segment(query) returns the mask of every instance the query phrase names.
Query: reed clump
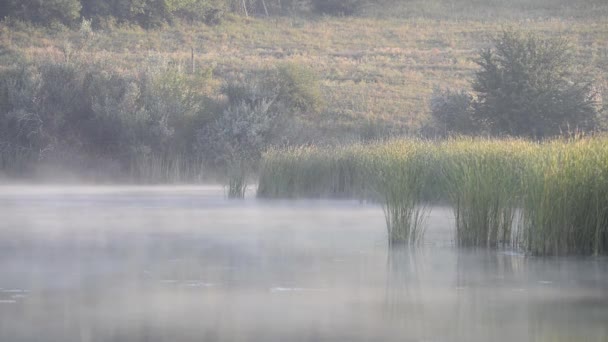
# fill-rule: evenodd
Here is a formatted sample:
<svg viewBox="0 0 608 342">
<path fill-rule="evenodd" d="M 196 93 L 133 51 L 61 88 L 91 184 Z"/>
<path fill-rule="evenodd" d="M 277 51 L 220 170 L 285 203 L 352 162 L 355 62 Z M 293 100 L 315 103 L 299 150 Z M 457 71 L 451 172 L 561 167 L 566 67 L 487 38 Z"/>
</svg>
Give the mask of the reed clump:
<svg viewBox="0 0 608 342">
<path fill-rule="evenodd" d="M 368 177 L 364 177 L 370 185 L 370 191 L 382 205 L 385 216 L 389 244 L 415 244 L 421 241 L 424 233 L 425 221 L 428 215 L 428 204 L 425 200 L 425 191 L 431 181 L 432 172 L 436 167 L 435 150 L 436 146 L 428 142 L 416 140 L 410 141 L 403 140 L 376 144 L 370 147 L 364 156 L 363 171 Z"/>
<path fill-rule="evenodd" d="M 410 244 L 420 242 L 424 232 L 424 221 L 428 213 L 426 200 L 430 173 L 436 168 L 432 166 L 435 146 L 429 142 L 398 140 L 383 143 L 361 144 L 340 147 L 324 148 L 312 146 L 283 149 L 271 149 L 263 157 L 258 188 L 258 196 L 270 198 L 319 197 L 359 198 L 380 202 L 384 208 L 389 243 Z"/>
<path fill-rule="evenodd" d="M 495 247 L 502 246 L 518 248 L 535 255 L 579 254 L 588 255 L 606 254 L 608 250 L 608 137 L 592 136 L 537 142 L 514 139 L 482 139 L 460 138 L 439 142 L 416 140 L 398 140 L 329 148 L 312 146 L 270 150 L 263 157 L 257 196 L 269 198 L 321 197 L 360 198 L 381 202 L 384 210 L 389 243 L 416 243 L 422 239 L 429 205 L 446 200 L 453 206 L 456 222 L 455 239 L 458 245 Z"/>
<path fill-rule="evenodd" d="M 596 255 L 608 252 L 608 139 L 604 137 L 588 137 L 568 140 L 557 140 L 544 143 L 534 157 L 528 160 L 523 186 L 524 191 L 523 213 L 519 237 L 521 245 L 530 252 L 538 255 L 573 254 Z"/>
<path fill-rule="evenodd" d="M 261 162 L 257 196 L 268 198 L 319 198 L 323 197 L 342 198 L 361 197 L 364 192 L 363 156 L 366 152 L 362 144 L 342 147 L 324 148 L 313 146 L 294 147 L 285 149 L 272 148 L 264 154 Z"/>
<path fill-rule="evenodd" d="M 522 193 L 521 183 L 528 150 L 534 149 L 533 144 L 518 140 L 496 140 L 463 138 L 440 143 L 440 149 L 442 190 L 450 201 L 454 211 L 456 224 L 456 239 L 459 245 L 474 246 L 491 246 L 508 245 L 514 242 L 512 238 L 515 224 L 515 215 Z"/>
</svg>

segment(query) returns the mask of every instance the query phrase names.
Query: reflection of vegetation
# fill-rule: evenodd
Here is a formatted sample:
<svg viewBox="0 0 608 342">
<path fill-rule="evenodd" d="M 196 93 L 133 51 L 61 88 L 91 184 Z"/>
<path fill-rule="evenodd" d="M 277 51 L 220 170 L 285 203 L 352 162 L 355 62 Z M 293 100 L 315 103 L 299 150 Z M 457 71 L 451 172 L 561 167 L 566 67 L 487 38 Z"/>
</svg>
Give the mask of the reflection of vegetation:
<svg viewBox="0 0 608 342">
<path fill-rule="evenodd" d="M 460 244 L 478 246 L 496 246 L 504 244 L 513 244 L 535 254 L 603 254 L 608 252 L 608 158 L 607 137 L 591 137 L 537 143 L 515 140 L 460 139 L 434 143 L 415 141 L 400 141 L 329 149 L 315 148 L 274 150 L 263 156 L 258 195 L 262 197 L 286 197 L 336 195 L 349 196 L 355 195 L 380 200 L 384 204 L 390 241 L 417 241 L 420 236 L 425 202 L 434 198 L 448 199 L 453 206 L 457 220 L 456 238 Z M 515 215 L 515 210 L 521 210 L 521 215 Z"/>
</svg>

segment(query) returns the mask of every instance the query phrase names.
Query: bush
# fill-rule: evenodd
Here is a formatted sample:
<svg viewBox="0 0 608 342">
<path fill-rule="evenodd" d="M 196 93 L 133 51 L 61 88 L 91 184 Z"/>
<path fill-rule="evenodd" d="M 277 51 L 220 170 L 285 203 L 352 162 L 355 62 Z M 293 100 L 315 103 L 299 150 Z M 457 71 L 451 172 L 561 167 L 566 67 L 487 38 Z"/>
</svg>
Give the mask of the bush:
<svg viewBox="0 0 608 342">
<path fill-rule="evenodd" d="M 143 181 L 165 181 L 169 178 L 174 180 L 184 176 L 197 176 L 200 158 L 184 158 L 193 155 L 197 130 L 210 120 L 208 113 L 211 101 L 201 94 L 197 86 L 203 81 L 173 70 L 161 68 L 136 75 L 125 75 L 93 65 L 83 65 L 75 63 L 50 63 L 35 67 L 20 67 L 3 72 L 0 76 L 0 160 L 14 160 L 10 163 L 1 163 L 0 170 L 15 166 L 22 171 L 37 167 L 36 162 L 43 161 L 53 164 L 65 164 L 64 160 L 56 159 L 68 157 L 75 163 L 79 162 L 78 156 L 92 160 L 112 161 L 124 174 L 129 174 Z M 79 163 L 65 166 L 84 171 Z M 141 168 L 163 167 L 153 172 Z M 22 159 L 24 163 L 15 163 L 15 159 Z"/>
<path fill-rule="evenodd" d="M 191 21 L 201 21 L 208 25 L 216 25 L 220 24 L 227 9 L 227 2 L 220 0 L 173 0 L 169 9 L 175 16 Z"/>
<path fill-rule="evenodd" d="M 67 25 L 74 23 L 80 16 L 81 4 L 79 0 L 6 0 L 3 11 L 5 16 L 8 15 L 36 23 L 39 23 L 47 25 L 57 21 Z"/>
<path fill-rule="evenodd" d="M 503 134 L 540 138 L 557 135 L 564 131 L 573 130 L 589 130 L 595 128 L 598 112 L 598 106 L 591 83 L 583 80 L 577 74 L 575 60 L 567 42 L 560 39 L 543 39 L 531 34 L 526 35 L 506 30 L 494 43 L 493 48 L 482 51 L 476 63 L 482 68 L 477 72 L 473 87 L 478 97 L 475 111 L 478 118 L 486 123 L 491 132 L 498 135 Z"/>
<path fill-rule="evenodd" d="M 324 105 L 324 101 L 317 74 L 311 69 L 305 66 L 293 63 L 288 63 L 277 68 L 277 82 L 279 89 L 279 94 L 280 98 L 293 107 L 305 113 L 316 112 L 320 111 Z"/>
<path fill-rule="evenodd" d="M 42 149 L 45 145 L 42 133 L 43 123 L 40 117 L 35 112 L 34 96 L 37 85 L 37 79 L 24 67 L 11 70 L 7 70 L 0 73 L 0 170 L 11 173 L 19 174 L 23 172 L 27 164 L 36 159 L 36 153 Z"/>
<path fill-rule="evenodd" d="M 258 103 L 262 100 L 273 103 L 273 107 L 280 106 L 282 111 L 293 114 L 294 112 L 311 113 L 320 111 L 324 104 L 323 97 L 317 75 L 310 68 L 292 63 L 286 63 L 275 69 L 247 73 L 243 78 L 229 81 L 223 88 L 223 93 L 227 96 L 229 103 L 233 105 L 245 102 L 250 104 Z"/>
<path fill-rule="evenodd" d="M 471 94 L 463 90 L 457 91 L 453 91 L 448 89 L 442 90 L 439 88 L 435 88 L 431 97 L 430 106 L 434 126 L 440 135 L 445 136 L 456 134 L 463 134 L 467 135 L 476 133 L 479 126 L 474 119 L 473 114 L 473 109 L 474 99 Z"/>
<path fill-rule="evenodd" d="M 198 136 L 199 149 L 204 157 L 213 165 L 227 175 L 230 187 L 229 192 L 229 197 L 243 197 L 247 184 L 247 177 L 249 173 L 255 166 L 260 158 L 263 151 L 269 144 L 277 124 L 279 112 L 272 110 L 273 104 L 264 98 L 258 102 L 250 104 L 245 102 L 227 107 L 214 122 L 200 130 Z"/>
<path fill-rule="evenodd" d="M 82 0 L 82 16 L 86 18 L 96 18 L 95 23 L 99 22 L 101 18 L 113 17 L 122 22 L 131 22 L 136 23 L 146 28 L 158 27 L 167 22 L 171 22 L 172 16 L 171 7 L 172 9 L 172 1 L 168 0 L 119 0 L 109 1 L 87 0 Z"/>
<path fill-rule="evenodd" d="M 314 12 L 322 14 L 335 15 L 352 15 L 356 13 L 363 3 L 363 0 L 311 0 L 312 8 Z"/>
</svg>

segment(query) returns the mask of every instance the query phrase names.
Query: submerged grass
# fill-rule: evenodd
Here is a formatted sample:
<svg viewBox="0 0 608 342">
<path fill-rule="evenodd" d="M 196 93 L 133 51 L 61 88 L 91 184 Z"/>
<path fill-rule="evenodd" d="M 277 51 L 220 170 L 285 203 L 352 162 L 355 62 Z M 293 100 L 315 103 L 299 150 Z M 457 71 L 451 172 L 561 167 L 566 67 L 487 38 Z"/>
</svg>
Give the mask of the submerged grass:
<svg viewBox="0 0 608 342">
<path fill-rule="evenodd" d="M 270 151 L 264 156 L 259 180 L 258 197 L 355 197 L 379 201 L 384 209 L 389 243 L 417 243 L 422 238 L 429 205 L 439 200 L 447 200 L 453 207 L 456 220 L 456 241 L 461 246 L 514 246 L 537 255 L 576 254 L 605 254 L 608 250 L 608 137 L 579 137 L 574 139 L 548 141 L 540 143 L 513 139 L 498 140 L 461 138 L 440 142 L 431 142 L 419 140 L 400 140 L 327 148 L 313 146 Z"/>
</svg>

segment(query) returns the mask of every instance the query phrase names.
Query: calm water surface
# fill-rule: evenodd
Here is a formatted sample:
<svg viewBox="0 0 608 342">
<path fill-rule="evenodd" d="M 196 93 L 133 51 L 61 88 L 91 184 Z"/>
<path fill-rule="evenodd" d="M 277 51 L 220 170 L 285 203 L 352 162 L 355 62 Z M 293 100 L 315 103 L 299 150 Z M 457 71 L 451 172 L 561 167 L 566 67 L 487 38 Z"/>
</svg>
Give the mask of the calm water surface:
<svg viewBox="0 0 608 342">
<path fill-rule="evenodd" d="M 608 341 L 608 260 L 604 258 L 531 258 L 511 251 L 456 249 L 453 244 L 453 219 L 448 208 L 433 208 L 424 245 L 414 249 L 387 250 L 383 213 L 379 206 L 351 201 L 307 201 L 226 200 L 220 187 L 44 187 L 0 186 L 0 341 L 347 341 Z"/>
</svg>

